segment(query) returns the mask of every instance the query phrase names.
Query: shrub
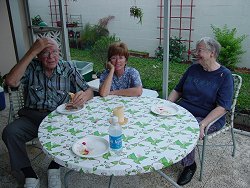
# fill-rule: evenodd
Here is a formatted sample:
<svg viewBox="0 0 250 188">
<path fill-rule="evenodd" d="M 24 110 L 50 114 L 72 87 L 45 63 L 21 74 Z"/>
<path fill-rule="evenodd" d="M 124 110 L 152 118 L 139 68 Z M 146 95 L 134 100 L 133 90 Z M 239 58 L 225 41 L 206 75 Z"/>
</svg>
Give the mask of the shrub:
<svg viewBox="0 0 250 188">
<path fill-rule="evenodd" d="M 182 62 L 185 58 L 184 59 L 184 54 L 187 50 L 186 51 L 186 47 L 182 42 L 180 38 L 174 37 L 175 38 L 170 37 L 169 42 L 169 61 L 172 62 Z M 155 51 L 155 57 L 158 59 L 163 60 L 163 53 L 164 51 L 162 46 L 158 46 L 158 47 Z"/>
<path fill-rule="evenodd" d="M 163 55 L 164 51 L 162 46 L 158 46 L 156 50 L 155 51 L 155 57 L 159 60 L 163 60 Z"/>
<path fill-rule="evenodd" d="M 113 16 L 107 16 L 109 17 L 105 17 L 99 20 L 98 24 L 92 26 L 90 23 L 85 24 L 85 25 L 81 33 L 80 41 L 82 49 L 91 49 L 97 40 L 98 41 L 101 37 L 105 36 L 107 36 L 109 35 L 109 31 L 107 27 L 108 24 L 110 20 L 111 20 L 115 17 Z"/>
<path fill-rule="evenodd" d="M 109 34 L 109 33 L 108 29 L 103 27 L 99 25 L 97 25 L 91 26 L 88 22 L 84 27 L 84 28 L 81 34 L 81 44 L 83 49 L 91 49 L 92 47 L 95 43 L 98 40 L 103 36 L 108 36 Z"/>
<path fill-rule="evenodd" d="M 170 38 L 169 43 L 169 56 L 170 62 L 177 62 L 179 63 L 183 61 L 184 59 L 184 53 L 186 53 L 187 49 L 186 50 L 186 45 L 182 43 L 181 38 L 173 37 L 175 38 Z"/>
<path fill-rule="evenodd" d="M 221 50 L 220 54 L 218 58 L 218 61 L 225 66 L 233 70 L 240 61 L 240 56 L 245 53 L 242 48 L 242 44 L 243 40 L 247 37 L 247 35 L 243 35 L 238 37 L 235 36 L 237 31 L 235 27 L 231 30 L 225 25 L 221 28 L 216 27 L 212 25 L 211 26 L 211 27 L 215 36 L 217 40 L 221 45 Z"/>
<path fill-rule="evenodd" d="M 111 36 L 105 36 L 101 37 L 101 39 L 96 42 L 93 47 L 91 51 L 91 54 L 94 59 L 99 63 L 105 63 L 107 60 L 107 54 L 110 43 L 111 44 L 115 42 L 120 41 L 120 40 L 118 37 L 117 39 L 115 35 Z"/>
</svg>

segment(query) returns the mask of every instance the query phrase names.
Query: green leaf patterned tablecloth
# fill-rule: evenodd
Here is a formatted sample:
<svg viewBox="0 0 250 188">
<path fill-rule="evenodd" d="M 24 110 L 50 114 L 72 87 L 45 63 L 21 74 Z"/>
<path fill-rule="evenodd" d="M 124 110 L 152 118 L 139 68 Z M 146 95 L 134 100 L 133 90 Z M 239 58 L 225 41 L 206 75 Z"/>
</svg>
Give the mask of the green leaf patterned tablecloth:
<svg viewBox="0 0 250 188">
<path fill-rule="evenodd" d="M 117 176 L 128 175 L 132 175 L 149 172 L 167 167 L 183 159 L 196 145 L 199 135 L 199 127 L 198 123 L 191 113 L 179 106 L 163 99 L 147 97 L 129 97 L 109 96 L 104 98 L 100 97 L 95 97 L 91 100 L 87 102 L 85 109 L 79 113 L 68 115 L 64 115 L 60 114 L 55 111 L 50 114 L 44 119 L 39 128 L 38 137 L 42 145 L 44 152 L 52 158 L 58 163 L 68 168 L 85 173 L 93 173 L 99 175 L 113 175 Z M 122 104 L 125 106 L 125 117 L 128 118 L 128 123 L 123 126 L 123 151 L 121 157 L 109 152 L 98 158 L 83 158 L 76 155 L 72 152 L 71 148 L 74 142 L 83 137 L 89 135 L 93 135 L 102 137 L 108 140 L 108 134 L 109 120 L 112 114 L 113 108 Z M 151 106 L 156 104 L 175 105 L 178 109 L 178 113 L 174 116 L 162 117 L 151 112 Z"/>
</svg>

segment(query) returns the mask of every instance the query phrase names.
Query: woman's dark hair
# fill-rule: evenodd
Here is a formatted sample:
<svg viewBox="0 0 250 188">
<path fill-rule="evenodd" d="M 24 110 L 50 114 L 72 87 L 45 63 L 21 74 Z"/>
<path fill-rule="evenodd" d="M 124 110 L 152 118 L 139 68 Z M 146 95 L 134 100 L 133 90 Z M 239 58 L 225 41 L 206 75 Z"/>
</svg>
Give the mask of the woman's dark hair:
<svg viewBox="0 0 250 188">
<path fill-rule="evenodd" d="M 127 45 L 125 43 L 121 42 L 116 42 L 114 43 L 109 46 L 108 53 L 108 61 L 110 61 L 110 58 L 113 56 L 117 55 L 121 56 L 125 56 L 127 62 L 128 60 L 129 54 Z"/>
</svg>

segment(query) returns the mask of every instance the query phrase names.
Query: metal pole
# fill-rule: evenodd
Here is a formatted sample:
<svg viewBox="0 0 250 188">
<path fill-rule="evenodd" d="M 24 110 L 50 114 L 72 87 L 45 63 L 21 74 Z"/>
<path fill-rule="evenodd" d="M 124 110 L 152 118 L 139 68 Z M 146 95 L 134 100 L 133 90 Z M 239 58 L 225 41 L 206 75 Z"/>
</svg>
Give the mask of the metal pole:
<svg viewBox="0 0 250 188">
<path fill-rule="evenodd" d="M 31 27 L 32 27 L 32 24 L 30 14 L 29 0 L 25 0 L 24 3 L 24 7 L 25 11 L 26 19 L 28 26 L 29 31 L 28 35 L 29 37 L 29 41 L 30 47 L 34 42 L 33 35 L 33 31 Z"/>
<path fill-rule="evenodd" d="M 63 43 L 62 47 L 63 59 L 67 61 L 70 61 L 70 54 L 68 40 L 68 32 L 66 26 L 66 22 L 64 10 L 64 6 L 62 0 L 59 0 L 59 6 L 60 16 L 60 20 L 62 24 L 62 36 L 61 34 L 62 38 L 62 45 Z"/>
<path fill-rule="evenodd" d="M 168 87 L 169 69 L 169 13 L 170 11 L 169 0 L 164 0 L 164 36 L 163 47 L 164 51 L 163 60 L 163 85 L 162 87 L 163 91 L 162 95 L 163 99 L 167 99 L 168 95 Z"/>
<path fill-rule="evenodd" d="M 112 183 L 113 175 L 110 176 L 109 184 L 108 188 L 111 188 L 112 187 Z"/>
<path fill-rule="evenodd" d="M 237 129 L 234 128 L 234 132 L 238 134 L 239 134 L 250 137 L 250 132 L 245 131 Z"/>
<path fill-rule="evenodd" d="M 175 187 L 177 188 L 181 188 L 181 186 L 180 186 L 168 176 L 161 171 L 162 170 L 158 170 L 155 172 L 157 172 L 169 182 Z"/>
</svg>

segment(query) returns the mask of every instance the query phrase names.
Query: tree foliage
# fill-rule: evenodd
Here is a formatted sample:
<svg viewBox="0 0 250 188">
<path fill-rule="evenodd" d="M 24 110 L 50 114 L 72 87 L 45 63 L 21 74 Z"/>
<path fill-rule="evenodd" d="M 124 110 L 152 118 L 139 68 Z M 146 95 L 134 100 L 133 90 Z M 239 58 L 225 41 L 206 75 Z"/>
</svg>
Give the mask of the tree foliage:
<svg viewBox="0 0 250 188">
<path fill-rule="evenodd" d="M 169 40 L 169 61 L 172 62 L 177 62 L 179 63 L 185 60 L 184 54 L 185 54 L 187 50 L 185 45 L 181 40 L 180 38 L 174 37 L 170 37 Z M 158 59 L 163 60 L 163 56 L 164 50 L 162 46 L 158 46 L 158 47 L 155 51 L 155 57 Z"/>
<path fill-rule="evenodd" d="M 233 70 L 240 61 L 240 56 L 246 52 L 246 51 L 243 50 L 242 46 L 242 42 L 246 39 L 247 35 L 242 35 L 238 37 L 236 35 L 237 31 L 236 28 L 230 29 L 225 24 L 222 28 L 216 27 L 213 25 L 211 25 L 212 30 L 217 40 L 221 45 L 221 51 L 219 56 L 218 61 L 225 66 Z"/>
<path fill-rule="evenodd" d="M 91 51 L 91 54 L 94 59 L 99 63 L 105 63 L 107 61 L 107 57 L 108 49 L 110 45 L 111 44 L 115 42 L 119 41 L 121 40 L 114 35 L 110 36 L 104 36 L 99 39 L 101 40 L 96 41 Z"/>
</svg>

